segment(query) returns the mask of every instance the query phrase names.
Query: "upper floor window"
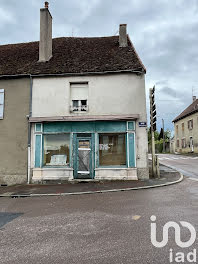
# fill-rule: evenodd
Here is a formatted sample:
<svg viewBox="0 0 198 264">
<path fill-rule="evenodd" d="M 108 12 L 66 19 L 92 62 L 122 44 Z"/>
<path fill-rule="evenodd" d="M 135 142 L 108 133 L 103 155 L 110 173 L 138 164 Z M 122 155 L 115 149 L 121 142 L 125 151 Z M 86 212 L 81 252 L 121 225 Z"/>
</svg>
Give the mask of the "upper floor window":
<svg viewBox="0 0 198 264">
<path fill-rule="evenodd" d="M 176 133 L 178 136 L 178 125 L 176 125 Z"/>
<path fill-rule="evenodd" d="M 79 112 L 88 111 L 88 84 L 87 82 L 85 83 L 70 83 L 70 101 L 71 99 L 70 106 L 70 110 L 73 112 Z"/>
<path fill-rule="evenodd" d="M 0 89 L 0 119 L 3 119 L 4 117 L 4 89 Z"/>
<path fill-rule="evenodd" d="M 188 121 L 188 129 L 191 130 L 193 129 L 193 119 L 192 119 Z"/>
</svg>

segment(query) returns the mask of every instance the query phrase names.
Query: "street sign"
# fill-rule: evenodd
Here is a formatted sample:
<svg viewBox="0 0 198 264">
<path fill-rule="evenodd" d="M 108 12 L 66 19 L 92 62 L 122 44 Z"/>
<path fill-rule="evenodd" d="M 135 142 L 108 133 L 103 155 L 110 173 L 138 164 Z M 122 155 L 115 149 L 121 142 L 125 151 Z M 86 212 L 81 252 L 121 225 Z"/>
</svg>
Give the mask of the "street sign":
<svg viewBox="0 0 198 264">
<path fill-rule="evenodd" d="M 147 127 L 147 122 L 139 122 L 139 127 Z"/>
</svg>

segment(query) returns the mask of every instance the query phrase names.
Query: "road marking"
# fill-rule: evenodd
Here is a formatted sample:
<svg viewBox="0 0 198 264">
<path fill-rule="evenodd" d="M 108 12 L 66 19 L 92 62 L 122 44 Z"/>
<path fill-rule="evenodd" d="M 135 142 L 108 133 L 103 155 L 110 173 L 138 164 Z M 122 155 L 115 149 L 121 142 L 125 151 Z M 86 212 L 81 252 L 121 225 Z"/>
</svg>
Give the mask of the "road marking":
<svg viewBox="0 0 198 264">
<path fill-rule="evenodd" d="M 198 181 L 198 179 L 194 178 L 188 178 L 189 180 Z"/>
<path fill-rule="evenodd" d="M 132 219 L 136 221 L 140 219 L 142 217 L 139 215 L 135 215 L 131 217 L 133 218 Z"/>
</svg>

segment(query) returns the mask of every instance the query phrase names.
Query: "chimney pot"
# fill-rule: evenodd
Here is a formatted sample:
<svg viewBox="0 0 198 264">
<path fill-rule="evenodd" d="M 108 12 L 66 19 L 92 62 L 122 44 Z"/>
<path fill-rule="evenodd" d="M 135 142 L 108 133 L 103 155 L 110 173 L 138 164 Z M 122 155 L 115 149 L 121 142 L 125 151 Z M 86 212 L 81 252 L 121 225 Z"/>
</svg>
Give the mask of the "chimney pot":
<svg viewBox="0 0 198 264">
<path fill-rule="evenodd" d="M 128 46 L 127 35 L 127 24 L 120 24 L 119 33 L 119 46 L 122 47 L 126 47 Z"/>
<path fill-rule="evenodd" d="M 196 100 L 196 96 L 193 96 L 193 102 L 197 101 Z"/>
<path fill-rule="evenodd" d="M 49 2 L 46 1 L 45 4 L 45 8 L 48 8 L 49 6 Z"/>
</svg>

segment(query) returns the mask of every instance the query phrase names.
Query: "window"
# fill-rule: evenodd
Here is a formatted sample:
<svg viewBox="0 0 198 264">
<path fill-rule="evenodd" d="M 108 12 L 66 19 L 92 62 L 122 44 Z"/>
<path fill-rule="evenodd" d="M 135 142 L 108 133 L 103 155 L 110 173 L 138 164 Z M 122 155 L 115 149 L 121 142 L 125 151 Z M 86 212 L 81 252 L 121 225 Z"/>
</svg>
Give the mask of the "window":
<svg viewBox="0 0 198 264">
<path fill-rule="evenodd" d="M 0 89 L 0 119 L 3 119 L 4 117 L 4 89 Z"/>
<path fill-rule="evenodd" d="M 186 148 L 186 139 L 184 137 L 182 140 L 182 148 Z"/>
<path fill-rule="evenodd" d="M 184 131 L 184 123 L 182 123 L 182 131 Z"/>
<path fill-rule="evenodd" d="M 61 134 L 51 135 L 47 134 L 49 135 L 44 135 L 44 165 L 47 166 L 69 166 L 70 139 L 70 135 L 68 134 Z"/>
<path fill-rule="evenodd" d="M 126 165 L 126 134 L 111 134 L 107 133 L 109 134 L 99 134 L 99 165 L 101 166 L 105 166 Z"/>
<path fill-rule="evenodd" d="M 87 111 L 88 111 L 88 83 L 71 83 L 70 86 L 71 101 L 70 105 L 70 109 L 72 112 Z"/>
<path fill-rule="evenodd" d="M 179 148 L 179 139 L 177 139 L 177 148 Z"/>
<path fill-rule="evenodd" d="M 193 129 L 193 119 L 192 119 L 188 121 L 188 129 L 191 130 Z"/>
<path fill-rule="evenodd" d="M 178 125 L 176 125 L 176 133 L 178 136 Z"/>
</svg>

